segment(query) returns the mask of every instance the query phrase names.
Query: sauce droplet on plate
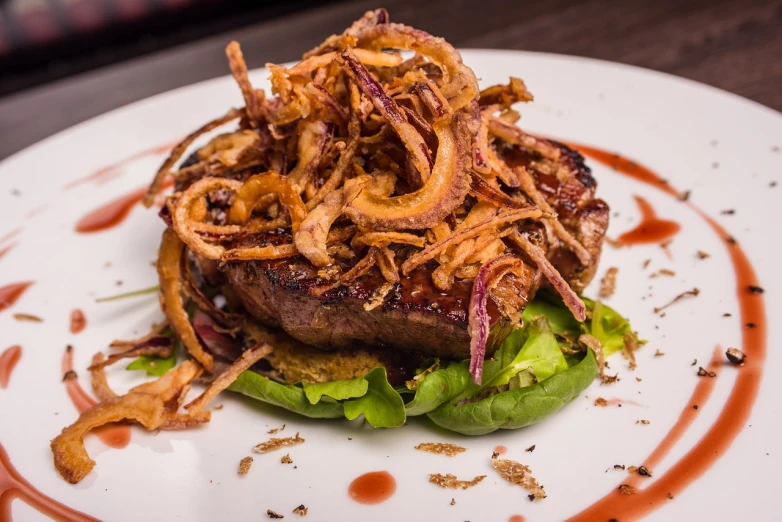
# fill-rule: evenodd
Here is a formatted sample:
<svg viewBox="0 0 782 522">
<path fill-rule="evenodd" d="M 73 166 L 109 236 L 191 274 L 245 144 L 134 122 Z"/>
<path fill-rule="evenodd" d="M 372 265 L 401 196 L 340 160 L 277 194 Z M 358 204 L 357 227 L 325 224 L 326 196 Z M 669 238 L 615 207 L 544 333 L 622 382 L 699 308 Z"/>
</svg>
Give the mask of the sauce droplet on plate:
<svg viewBox="0 0 782 522">
<path fill-rule="evenodd" d="M 10 307 L 18 300 L 28 287 L 32 285 L 34 281 L 29 281 L 25 282 L 15 283 L 0 287 L 0 312 Z"/>
<path fill-rule="evenodd" d="M 499 445 L 494 448 L 494 453 L 498 454 L 499 455 L 503 455 L 507 452 L 507 448 L 503 445 Z"/>
<path fill-rule="evenodd" d="M 634 197 L 641 213 L 642 220 L 635 228 L 622 234 L 617 238 L 616 242 L 622 245 L 631 245 L 655 243 L 661 243 L 671 238 L 679 232 L 681 227 L 677 222 L 660 219 L 651 205 L 647 200 L 642 197 L 636 195 Z"/>
<path fill-rule="evenodd" d="M 0 388 L 4 389 L 7 388 L 11 375 L 22 354 L 22 348 L 18 344 L 5 349 L 0 356 Z"/>
<path fill-rule="evenodd" d="M 352 481 L 348 489 L 349 496 L 355 501 L 362 504 L 377 504 L 385 501 L 395 493 L 396 487 L 396 482 L 393 476 L 386 471 L 376 471 L 363 474 Z"/>
<path fill-rule="evenodd" d="M 87 323 L 86 318 L 82 310 L 78 309 L 74 309 L 71 313 L 70 320 L 70 332 L 73 334 L 77 334 L 81 332 L 85 328 Z"/>
<path fill-rule="evenodd" d="M 12 522 L 11 504 L 13 500 L 18 498 L 41 513 L 55 520 L 62 522 L 98 522 L 97 519 L 68 507 L 45 495 L 33 486 L 14 468 L 4 447 L 0 443 L 0 522 Z"/>
<path fill-rule="evenodd" d="M 67 376 L 65 375 L 73 371 L 73 355 L 72 350 L 69 346 L 64 355 L 62 361 L 62 370 L 64 377 L 65 386 L 72 403 L 80 414 L 98 403 L 97 401 L 84 390 L 80 385 L 75 375 Z M 111 423 L 97 428 L 92 431 L 105 444 L 113 448 L 120 449 L 125 447 L 129 444 L 131 437 L 130 426 L 122 424 Z"/>
<path fill-rule="evenodd" d="M 521 515 L 516 514 L 509 517 L 508 522 L 525 522 L 525 517 Z"/>
</svg>

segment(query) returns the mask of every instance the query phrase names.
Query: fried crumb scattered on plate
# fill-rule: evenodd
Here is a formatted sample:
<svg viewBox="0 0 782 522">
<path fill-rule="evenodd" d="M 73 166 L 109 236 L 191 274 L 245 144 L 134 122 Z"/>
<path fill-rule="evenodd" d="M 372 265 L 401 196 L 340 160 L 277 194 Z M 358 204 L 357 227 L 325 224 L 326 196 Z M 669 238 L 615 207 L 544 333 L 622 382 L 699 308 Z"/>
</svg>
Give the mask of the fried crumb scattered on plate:
<svg viewBox="0 0 782 522">
<path fill-rule="evenodd" d="M 737 348 L 728 348 L 726 352 L 726 356 L 729 361 L 735 365 L 743 365 L 746 357 L 742 351 Z"/>
<path fill-rule="evenodd" d="M 280 519 L 284 518 L 284 516 L 270 509 L 267 509 L 267 514 L 269 518 L 274 519 Z"/>
<path fill-rule="evenodd" d="M 676 296 L 669 302 L 662 306 L 654 308 L 654 313 L 659 313 L 687 296 L 691 296 L 695 297 L 699 295 L 700 291 L 697 287 L 692 289 L 681 293 Z"/>
<path fill-rule="evenodd" d="M 302 517 L 306 516 L 309 509 L 302 504 L 295 508 L 294 507 L 293 513 L 298 515 Z"/>
<path fill-rule="evenodd" d="M 628 484 L 621 484 L 618 488 L 620 494 L 625 495 L 629 495 L 634 494 L 636 490 L 635 489 L 634 487 Z"/>
<path fill-rule="evenodd" d="M 467 489 L 476 485 L 486 478 L 486 475 L 477 476 L 470 481 L 460 480 L 454 475 L 450 474 L 445 474 L 445 475 L 437 473 L 438 474 L 429 474 L 429 482 L 433 483 L 442 488 L 459 489 Z"/>
<path fill-rule="evenodd" d="M 696 257 L 701 260 L 709 258 L 710 256 L 711 255 L 706 252 L 701 250 L 698 250 L 696 253 Z"/>
<path fill-rule="evenodd" d="M 301 438 L 298 431 L 294 437 L 282 438 L 271 438 L 267 441 L 259 444 L 253 447 L 253 452 L 258 453 L 264 453 L 278 449 L 282 447 L 303 443 L 305 442 L 305 439 Z"/>
<path fill-rule="evenodd" d="M 21 313 L 16 313 L 12 316 L 14 320 L 26 322 L 36 322 L 38 323 L 43 322 L 43 319 L 37 316 L 31 314 Z"/>
<path fill-rule="evenodd" d="M 506 459 L 492 458 L 492 465 L 502 478 L 514 485 L 518 485 L 526 489 L 530 492 L 530 500 L 546 498 L 546 494 L 543 488 L 532 475 L 531 470 L 529 467 L 513 460 Z"/>
<path fill-rule="evenodd" d="M 280 462 L 284 464 L 292 464 L 293 462 L 289 454 L 287 454 L 282 457 L 281 456 Z"/>
<path fill-rule="evenodd" d="M 602 298 L 606 298 L 611 297 L 615 293 L 616 287 L 616 279 L 618 272 L 618 267 L 610 267 L 606 272 L 600 283 L 599 296 Z"/>
<path fill-rule="evenodd" d="M 452 498 L 450 504 L 451 506 L 452 504 L 452 506 L 456 504 L 456 502 L 454 498 Z"/>
<path fill-rule="evenodd" d="M 285 429 L 286 425 L 287 424 L 283 424 L 282 426 L 278 428 L 274 428 L 267 431 L 268 434 L 274 434 L 279 432 Z"/>
<path fill-rule="evenodd" d="M 454 444 L 446 443 L 439 443 L 428 442 L 422 443 L 413 448 L 417 450 L 438 454 L 444 454 L 451 457 L 466 451 L 466 448 Z"/>
<path fill-rule="evenodd" d="M 606 407 L 609 405 L 608 404 L 607 400 L 601 397 L 598 397 L 594 402 L 595 407 L 596 406 L 602 407 Z"/>
<path fill-rule="evenodd" d="M 253 462 L 253 459 L 250 455 L 241 459 L 239 466 L 239 474 L 244 475 L 248 473 Z"/>
<path fill-rule="evenodd" d="M 646 425 L 650 424 L 650 421 L 645 419 L 641 419 L 636 421 L 636 424 L 641 424 Z"/>
</svg>

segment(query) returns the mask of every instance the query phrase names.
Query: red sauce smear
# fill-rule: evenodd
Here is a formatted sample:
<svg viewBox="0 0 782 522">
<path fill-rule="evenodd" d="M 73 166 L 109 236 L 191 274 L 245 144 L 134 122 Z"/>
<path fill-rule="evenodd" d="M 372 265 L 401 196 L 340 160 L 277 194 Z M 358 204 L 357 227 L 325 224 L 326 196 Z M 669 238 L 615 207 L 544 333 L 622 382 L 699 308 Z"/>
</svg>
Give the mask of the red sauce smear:
<svg viewBox="0 0 782 522">
<path fill-rule="evenodd" d="M 82 310 L 78 309 L 74 309 L 71 313 L 70 320 L 70 332 L 73 334 L 77 334 L 84 330 L 87 324 L 86 318 Z"/>
<path fill-rule="evenodd" d="M 147 187 L 136 190 L 129 194 L 120 197 L 90 212 L 79 220 L 75 228 L 76 232 L 85 234 L 101 231 L 115 227 L 121 223 L 126 219 L 130 212 L 142 199 L 147 191 Z"/>
<path fill-rule="evenodd" d="M 21 233 L 22 229 L 23 228 L 19 227 L 15 229 L 8 233 L 0 239 L 0 244 L 4 243 Z"/>
<path fill-rule="evenodd" d="M 504 445 L 499 445 L 494 448 L 493 452 L 499 455 L 504 455 L 507 451 L 507 447 L 503 446 Z"/>
<path fill-rule="evenodd" d="M 68 507 L 45 495 L 29 483 L 13 466 L 2 444 L 0 444 L 0 522 L 12 522 L 11 504 L 14 499 L 18 498 L 41 513 L 55 520 L 62 522 L 99 522 L 97 519 Z"/>
<path fill-rule="evenodd" d="M 393 476 L 386 471 L 376 471 L 363 474 L 352 481 L 348 489 L 349 496 L 355 501 L 362 504 L 375 504 L 382 503 L 393 495 L 396 489 L 396 482 Z"/>
<path fill-rule="evenodd" d="M 105 445 L 119 449 L 126 447 L 130 443 L 131 433 L 129 425 L 112 423 L 97 428 L 91 431 L 96 434 Z M 69 378 L 64 381 L 69 396 L 73 404 L 80 414 L 98 403 L 97 401 L 86 392 L 80 385 L 77 378 Z M 68 372 L 73 370 L 73 358 L 72 349 L 68 348 L 65 353 L 62 360 L 62 371 L 64 375 Z"/>
<path fill-rule="evenodd" d="M 516 514 L 509 517 L 508 522 L 525 522 L 525 517 L 521 515 Z"/>
<path fill-rule="evenodd" d="M 127 218 L 131 211 L 143 198 L 147 192 L 147 187 L 142 187 L 130 193 L 120 197 L 92 211 L 81 218 L 77 223 L 75 228 L 76 232 L 84 234 L 98 232 L 112 228 L 120 224 Z M 173 183 L 169 178 L 162 188 L 170 187 Z"/>
<path fill-rule="evenodd" d="M 642 219 L 640 223 L 633 229 L 622 234 L 617 238 L 616 242 L 622 245 L 631 245 L 655 243 L 661 243 L 671 238 L 680 231 L 681 228 L 679 224 L 673 221 L 660 219 L 651 205 L 646 199 L 636 195 L 634 197 L 641 213 Z"/>
<path fill-rule="evenodd" d="M 607 520 L 613 518 L 624 521 L 638 519 L 657 509 L 702 476 L 729 448 L 746 424 L 758 395 L 767 348 L 767 332 L 765 302 L 762 294 L 755 294 L 749 291 L 749 285 L 760 286 L 753 267 L 743 250 L 715 220 L 687 201 L 686 204 L 701 216 L 724 242 L 734 268 L 742 331 L 742 350 L 747 356 L 744 366 L 736 369 L 736 379 L 730 394 L 716 420 L 702 438 L 678 461 L 665 473 L 651 478 L 648 486 L 631 495 L 622 495 L 616 489 L 569 520 L 576 521 Z M 702 404 L 710 395 L 716 379 L 700 378 L 677 423 L 646 460 L 645 465 L 651 469 L 665 457 L 691 424 L 698 411 L 693 406 Z M 621 173 L 655 187 L 673 196 L 677 196 L 677 192 L 649 169 L 611 153 L 588 147 L 573 145 L 582 153 L 613 168 Z M 640 477 L 629 476 L 623 483 L 635 482 L 646 483 Z"/>
<path fill-rule="evenodd" d="M 7 254 L 7 253 L 17 244 L 13 243 L 4 248 L 0 249 L 0 258 L 1 258 Z"/>
<path fill-rule="evenodd" d="M 173 142 L 160 145 L 144 150 L 138 152 L 111 165 L 101 168 L 90 174 L 69 183 L 63 186 L 63 190 L 69 190 L 80 185 L 93 182 L 98 186 L 120 175 L 123 167 L 145 157 L 163 154 L 167 152 L 179 142 Z"/>
<path fill-rule="evenodd" d="M 22 348 L 18 344 L 5 349 L 0 356 L 0 388 L 4 389 L 7 388 L 11 375 L 22 354 Z"/>
<path fill-rule="evenodd" d="M 27 282 L 14 283 L 1 287 L 0 288 L 0 313 L 14 304 L 25 291 L 30 286 L 35 282 L 31 281 L 25 281 Z"/>
<path fill-rule="evenodd" d="M 36 216 L 42 213 L 50 207 L 50 205 L 48 204 L 43 204 L 29 211 L 26 215 L 27 218 L 31 218 Z"/>
</svg>

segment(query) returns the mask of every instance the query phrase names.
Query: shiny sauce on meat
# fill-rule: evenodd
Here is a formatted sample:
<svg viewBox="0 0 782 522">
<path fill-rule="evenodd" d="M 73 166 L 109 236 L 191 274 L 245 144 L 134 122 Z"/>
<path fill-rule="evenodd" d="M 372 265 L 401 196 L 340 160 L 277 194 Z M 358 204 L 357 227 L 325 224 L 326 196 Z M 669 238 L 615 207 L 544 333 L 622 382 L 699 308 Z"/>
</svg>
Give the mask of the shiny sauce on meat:
<svg viewBox="0 0 782 522">
<path fill-rule="evenodd" d="M 348 489 L 348 493 L 351 499 L 362 504 L 376 504 L 381 503 L 389 499 L 396 492 L 396 482 L 393 476 L 386 471 L 376 471 L 363 474 L 352 481 Z"/>
</svg>

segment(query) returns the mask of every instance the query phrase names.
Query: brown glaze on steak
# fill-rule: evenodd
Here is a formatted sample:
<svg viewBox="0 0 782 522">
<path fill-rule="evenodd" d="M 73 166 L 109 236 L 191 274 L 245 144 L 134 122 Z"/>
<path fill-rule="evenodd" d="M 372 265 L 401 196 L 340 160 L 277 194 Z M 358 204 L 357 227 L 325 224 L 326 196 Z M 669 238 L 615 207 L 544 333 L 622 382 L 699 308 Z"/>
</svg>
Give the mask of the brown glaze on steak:
<svg viewBox="0 0 782 522">
<path fill-rule="evenodd" d="M 585 165 L 583 156 L 576 151 L 559 142 L 551 142 L 561 150 L 560 158 L 556 163 L 543 159 L 535 153 L 516 147 L 505 147 L 500 150 L 502 158 L 511 166 L 524 166 L 532 175 L 538 189 L 557 213 L 560 221 L 564 226 L 590 253 L 591 259 L 588 265 L 583 265 L 571 251 L 556 242 L 548 248 L 547 257 L 575 291 L 580 293 L 587 286 L 594 276 L 599 262 L 602 246 L 609 219 L 609 206 L 602 200 L 594 197 L 597 184 L 591 173 L 591 169 Z"/>
</svg>

